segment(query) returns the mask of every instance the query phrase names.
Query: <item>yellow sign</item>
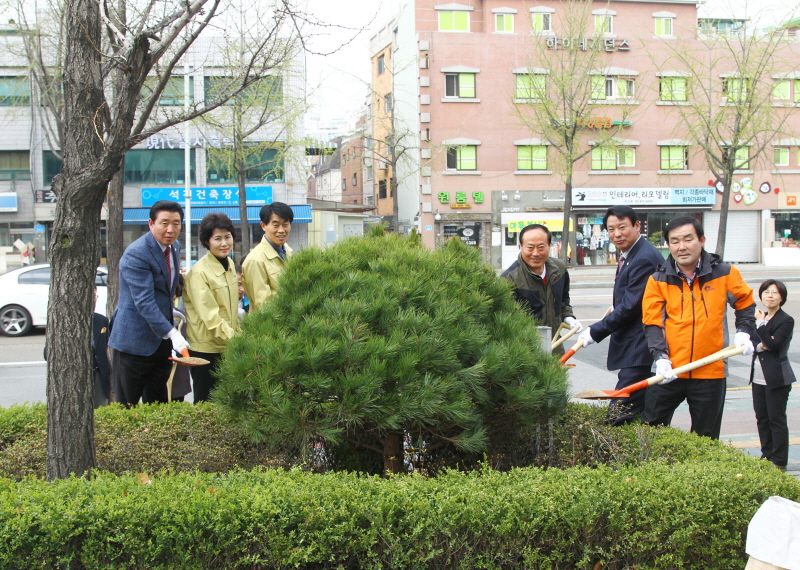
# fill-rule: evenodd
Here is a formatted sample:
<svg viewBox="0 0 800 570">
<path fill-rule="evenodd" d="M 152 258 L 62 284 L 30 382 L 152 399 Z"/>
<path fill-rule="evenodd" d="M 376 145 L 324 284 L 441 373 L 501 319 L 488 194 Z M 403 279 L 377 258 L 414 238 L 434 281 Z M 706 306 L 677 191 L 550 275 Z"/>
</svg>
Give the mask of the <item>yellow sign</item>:
<svg viewBox="0 0 800 570">
<path fill-rule="evenodd" d="M 452 208 L 456 208 L 460 209 L 471 208 L 473 204 L 469 203 L 451 203 L 450 206 Z"/>
<path fill-rule="evenodd" d="M 510 221 L 508 224 L 508 232 L 518 232 L 527 226 L 533 224 L 540 224 L 545 226 L 552 231 L 558 232 L 563 231 L 564 224 L 563 223 L 563 219 L 555 220 L 545 220 L 529 219 L 531 220 L 517 221 Z M 572 219 L 570 219 L 570 231 L 574 231 L 574 224 Z"/>
</svg>

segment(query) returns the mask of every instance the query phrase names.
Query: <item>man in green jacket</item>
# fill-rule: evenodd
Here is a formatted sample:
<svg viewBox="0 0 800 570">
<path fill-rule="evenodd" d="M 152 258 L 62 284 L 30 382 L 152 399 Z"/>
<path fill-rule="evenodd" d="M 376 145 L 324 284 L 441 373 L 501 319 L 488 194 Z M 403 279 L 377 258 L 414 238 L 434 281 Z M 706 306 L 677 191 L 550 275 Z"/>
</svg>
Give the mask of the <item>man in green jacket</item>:
<svg viewBox="0 0 800 570">
<path fill-rule="evenodd" d="M 264 236 L 261 242 L 248 254 L 242 265 L 242 281 L 252 311 L 256 311 L 277 294 L 279 276 L 284 271 L 288 257 L 292 254 L 292 250 L 286 243 L 290 233 L 293 219 L 293 212 L 290 206 L 280 202 L 275 202 L 262 207 L 260 213 L 261 227 L 264 232 Z"/>
<path fill-rule="evenodd" d="M 562 321 L 571 327 L 580 326 L 579 332 L 584 328 L 575 318 L 570 304 L 569 275 L 565 264 L 557 259 L 548 257 L 553 235 L 546 226 L 539 224 L 531 224 L 522 229 L 519 236 L 520 253 L 517 260 L 501 275 L 513 284 L 515 299 L 522 304 L 541 326 L 550 326 L 553 337 L 558 332 Z M 563 344 L 556 349 L 556 353 L 563 354 Z"/>
</svg>

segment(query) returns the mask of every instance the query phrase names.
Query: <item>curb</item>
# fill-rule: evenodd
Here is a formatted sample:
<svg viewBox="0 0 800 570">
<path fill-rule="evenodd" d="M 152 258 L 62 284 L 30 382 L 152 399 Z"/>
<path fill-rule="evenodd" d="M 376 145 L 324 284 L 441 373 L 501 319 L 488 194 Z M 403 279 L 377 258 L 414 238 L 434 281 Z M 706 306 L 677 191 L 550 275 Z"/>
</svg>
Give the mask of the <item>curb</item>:
<svg viewBox="0 0 800 570">
<path fill-rule="evenodd" d="M 608 288 L 613 288 L 614 284 L 614 280 L 610 281 L 584 282 L 570 282 L 570 290 L 577 289 Z M 745 282 L 752 283 L 758 283 L 769 277 L 759 277 L 743 275 Z M 784 277 L 780 280 L 785 283 L 792 282 L 800 282 L 800 276 L 790 276 L 788 277 Z"/>
</svg>

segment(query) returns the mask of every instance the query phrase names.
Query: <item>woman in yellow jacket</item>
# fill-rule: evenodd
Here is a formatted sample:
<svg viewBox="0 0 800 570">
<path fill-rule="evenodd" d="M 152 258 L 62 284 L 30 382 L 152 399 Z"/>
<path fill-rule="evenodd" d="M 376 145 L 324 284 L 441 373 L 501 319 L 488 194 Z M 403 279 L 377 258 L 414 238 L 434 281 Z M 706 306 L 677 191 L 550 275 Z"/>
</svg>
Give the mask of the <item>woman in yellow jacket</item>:
<svg viewBox="0 0 800 570">
<path fill-rule="evenodd" d="M 208 250 L 207 254 L 194 265 L 186 276 L 183 297 L 186 309 L 188 325 L 188 340 L 191 346 L 191 355 L 209 360 L 210 364 L 192 368 L 191 374 L 193 382 L 194 403 L 207 400 L 216 383 L 215 373 L 220 356 L 225 351 L 227 342 L 238 330 L 238 306 L 239 292 L 236 272 L 233 261 L 229 256 L 235 241 L 235 229 L 230 219 L 222 213 L 212 213 L 204 216 L 199 229 L 199 240 Z"/>
</svg>

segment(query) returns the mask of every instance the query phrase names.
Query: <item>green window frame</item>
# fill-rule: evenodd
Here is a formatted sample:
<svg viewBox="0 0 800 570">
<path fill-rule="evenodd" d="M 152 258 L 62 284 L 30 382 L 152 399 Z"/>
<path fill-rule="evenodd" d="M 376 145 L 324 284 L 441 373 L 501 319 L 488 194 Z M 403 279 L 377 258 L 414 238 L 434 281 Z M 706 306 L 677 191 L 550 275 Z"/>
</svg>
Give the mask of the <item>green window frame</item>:
<svg viewBox="0 0 800 570">
<path fill-rule="evenodd" d="M 30 106 L 30 84 L 28 76 L 4 76 L 0 78 L 0 106 Z"/>
<path fill-rule="evenodd" d="M 741 102 L 748 97 L 749 80 L 742 78 L 725 78 L 723 85 L 723 91 L 729 101 L 736 103 Z"/>
<path fill-rule="evenodd" d="M 598 100 L 602 100 L 606 99 L 606 77 L 601 75 L 596 75 L 591 77 L 591 99 Z"/>
<path fill-rule="evenodd" d="M 516 74 L 516 99 L 543 99 L 546 92 L 546 75 L 542 74 Z"/>
<path fill-rule="evenodd" d="M 623 147 L 617 149 L 617 167 L 635 167 L 635 149 L 631 147 Z"/>
<path fill-rule="evenodd" d="M 655 18 L 655 36 L 673 36 L 673 18 Z"/>
<path fill-rule="evenodd" d="M 688 170 L 688 147 L 684 146 L 660 146 L 660 170 Z"/>
<path fill-rule="evenodd" d="M 533 30 L 538 32 L 551 31 L 551 13 L 533 13 L 532 16 L 532 26 Z"/>
<path fill-rule="evenodd" d="M 790 90 L 791 86 L 790 81 L 786 80 L 781 80 L 776 82 L 773 88 L 773 98 L 780 100 L 790 100 Z"/>
<path fill-rule="evenodd" d="M 460 32 L 470 32 L 469 11 L 443 11 L 445 10 L 439 12 L 439 31 Z"/>
<path fill-rule="evenodd" d="M 744 170 L 749 169 L 749 157 L 750 151 L 749 147 L 744 147 L 739 148 L 735 151 L 734 158 L 734 170 Z"/>
<path fill-rule="evenodd" d="M 517 147 L 518 162 L 517 166 L 517 170 L 547 170 L 547 145 L 523 145 Z"/>
<path fill-rule="evenodd" d="M 445 76 L 445 97 L 472 98 L 476 97 L 476 73 L 447 73 Z"/>
<path fill-rule="evenodd" d="M 448 147 L 447 151 L 446 166 L 448 170 L 467 171 L 473 171 L 477 170 L 477 146 L 473 145 Z"/>
<path fill-rule="evenodd" d="M 794 80 L 794 97 L 793 101 L 796 103 L 800 103 L 800 80 Z"/>
<path fill-rule="evenodd" d="M 613 33 L 612 15 L 596 15 L 594 19 L 595 27 L 595 34 L 609 34 Z"/>
<path fill-rule="evenodd" d="M 44 185 L 51 185 L 54 177 L 61 172 L 62 164 L 62 160 L 57 157 L 52 151 L 42 151 L 43 165 L 43 181 Z"/>
<path fill-rule="evenodd" d="M 269 76 L 261 79 L 251 84 L 236 96 L 229 99 L 223 105 L 232 105 L 239 101 L 245 106 L 262 105 L 279 106 L 283 104 L 283 79 L 279 76 Z M 204 99 L 208 104 L 219 96 L 229 93 L 234 87 L 235 78 L 230 76 L 204 76 Z"/>
<path fill-rule="evenodd" d="M 168 80 L 161 94 L 158 104 L 161 106 L 184 106 L 184 76 L 172 76 Z M 151 96 L 159 80 L 156 76 L 149 76 L 145 81 L 142 90 L 142 96 L 143 100 L 148 100 Z M 189 92 L 190 96 L 189 101 L 190 105 L 194 105 L 194 76 L 189 76 Z"/>
<path fill-rule="evenodd" d="M 789 166 L 789 148 L 781 147 L 775 147 L 774 150 L 774 162 L 775 166 Z"/>
<path fill-rule="evenodd" d="M 663 101 L 687 101 L 687 78 L 683 77 L 662 77 L 659 82 L 660 100 Z"/>
<path fill-rule="evenodd" d="M 592 149 L 591 158 L 591 170 L 617 170 L 617 153 L 615 148 L 609 147 L 596 147 Z"/>
<path fill-rule="evenodd" d="M 513 14 L 496 14 L 495 20 L 496 24 L 495 32 L 506 33 L 513 33 L 514 29 L 514 21 Z"/>
</svg>

